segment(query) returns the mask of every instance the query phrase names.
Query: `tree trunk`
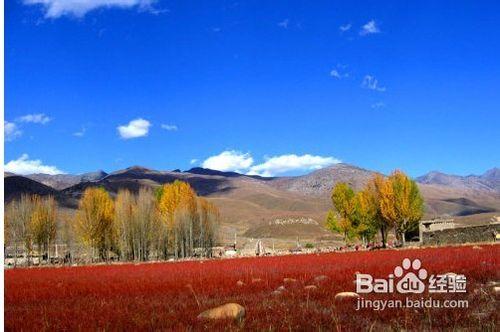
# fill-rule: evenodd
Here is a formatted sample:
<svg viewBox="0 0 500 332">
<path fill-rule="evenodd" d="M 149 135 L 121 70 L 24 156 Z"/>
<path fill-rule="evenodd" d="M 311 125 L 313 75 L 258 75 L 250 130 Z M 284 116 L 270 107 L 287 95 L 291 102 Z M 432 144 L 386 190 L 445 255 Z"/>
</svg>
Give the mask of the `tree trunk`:
<svg viewBox="0 0 500 332">
<path fill-rule="evenodd" d="M 381 231 L 382 243 L 383 248 L 386 248 L 386 241 L 385 226 L 382 226 L 380 230 Z"/>
<path fill-rule="evenodd" d="M 18 248 L 17 241 L 13 242 L 15 243 L 14 246 L 14 268 L 17 267 L 17 258 Z"/>
</svg>

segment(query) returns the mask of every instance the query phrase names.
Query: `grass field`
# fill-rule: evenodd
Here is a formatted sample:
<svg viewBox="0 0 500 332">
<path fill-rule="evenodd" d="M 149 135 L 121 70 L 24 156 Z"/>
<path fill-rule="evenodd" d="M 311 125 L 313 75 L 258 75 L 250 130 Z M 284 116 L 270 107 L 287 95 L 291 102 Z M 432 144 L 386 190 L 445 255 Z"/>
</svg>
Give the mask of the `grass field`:
<svg viewBox="0 0 500 332">
<path fill-rule="evenodd" d="M 306 255 L 151 264 L 19 269 L 5 271 L 5 330 L 146 330 L 159 329 L 180 330 L 211 330 L 215 329 L 236 330 L 389 330 L 496 330 L 499 324 L 494 289 L 490 283 L 500 281 L 499 257 L 500 245 L 485 245 L 480 247 L 465 246 L 459 247 L 416 249 Z M 336 301 L 335 296 L 338 292 L 355 290 L 355 272 L 369 273 L 378 278 L 385 278 L 406 257 L 413 259 L 418 258 L 429 274 L 453 272 L 467 276 L 467 292 L 463 294 L 443 294 L 432 298 L 455 299 L 468 299 L 468 309 L 444 309 L 404 308 L 375 311 L 371 309 L 354 310 L 354 301 Z M 202 311 L 229 302 L 237 302 L 246 308 L 246 316 L 243 322 L 221 321 L 199 321 L 196 316 Z M 317 290 L 306 290 L 303 286 L 316 284 Z M 272 292 L 283 285 L 286 289 L 278 294 Z M 319 275 L 327 276 L 327 280 L 313 281 Z M 401 295 L 383 295 L 387 298 Z M 297 279 L 284 282 L 284 278 Z M 429 296 L 425 293 L 413 297 Z M 241 280 L 245 285 L 236 285 Z"/>
</svg>

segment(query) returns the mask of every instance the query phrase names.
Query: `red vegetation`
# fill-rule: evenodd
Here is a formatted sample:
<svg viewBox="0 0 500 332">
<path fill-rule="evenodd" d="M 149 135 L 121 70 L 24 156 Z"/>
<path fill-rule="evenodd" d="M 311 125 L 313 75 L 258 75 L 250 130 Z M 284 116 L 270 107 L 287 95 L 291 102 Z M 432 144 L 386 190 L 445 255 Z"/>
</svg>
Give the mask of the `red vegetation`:
<svg viewBox="0 0 500 332">
<path fill-rule="evenodd" d="M 92 266 L 85 267 L 18 269 L 5 271 L 5 330 L 146 330 L 160 329 L 189 330 L 212 329 L 247 330 L 386 330 L 390 328 L 413 330 L 456 329 L 495 330 L 498 326 L 498 313 L 490 308 L 495 302 L 494 295 L 486 289 L 486 282 L 500 280 L 499 269 L 500 245 L 484 245 L 480 251 L 470 246 L 427 249 L 288 256 L 155 264 Z M 467 294 L 441 294 L 442 299 L 469 299 L 469 309 L 386 309 L 382 311 L 367 309 L 355 311 L 352 304 L 340 305 L 334 299 L 336 293 L 343 291 L 355 291 L 354 272 L 371 273 L 374 277 L 385 278 L 406 257 L 420 259 L 429 273 L 455 272 L 467 276 Z M 213 322 L 199 321 L 195 318 L 201 311 L 228 302 L 236 302 L 246 307 L 246 317 L 241 325 L 233 322 Z M 325 274 L 329 278 L 320 283 L 315 291 L 304 290 L 304 286 L 312 284 L 314 277 Z M 288 289 L 280 295 L 272 295 L 273 291 L 283 284 Z M 284 283 L 283 278 L 292 278 L 297 280 Z M 236 285 L 240 279 L 245 285 Z M 251 282 L 258 278 L 262 281 Z"/>
</svg>

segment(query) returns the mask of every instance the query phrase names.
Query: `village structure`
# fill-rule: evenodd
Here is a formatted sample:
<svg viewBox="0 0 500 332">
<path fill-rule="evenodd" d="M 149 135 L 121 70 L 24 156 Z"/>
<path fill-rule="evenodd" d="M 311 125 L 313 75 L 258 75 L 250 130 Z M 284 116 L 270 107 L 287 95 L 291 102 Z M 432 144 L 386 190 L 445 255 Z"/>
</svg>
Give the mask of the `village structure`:
<svg viewBox="0 0 500 332">
<path fill-rule="evenodd" d="M 440 218 L 429 220 L 420 221 L 419 234 L 420 245 L 431 245 L 454 244 L 466 243 L 485 242 L 495 242 L 500 241 L 500 216 L 494 216 L 487 222 L 476 225 L 461 225 L 454 222 L 454 219 L 450 218 Z"/>
</svg>

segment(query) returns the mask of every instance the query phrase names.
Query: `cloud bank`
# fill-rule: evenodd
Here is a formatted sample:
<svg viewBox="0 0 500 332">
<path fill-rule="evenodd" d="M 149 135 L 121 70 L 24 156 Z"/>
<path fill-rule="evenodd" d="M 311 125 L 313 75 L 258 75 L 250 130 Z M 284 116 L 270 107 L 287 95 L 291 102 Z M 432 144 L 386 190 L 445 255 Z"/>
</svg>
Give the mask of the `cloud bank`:
<svg viewBox="0 0 500 332">
<path fill-rule="evenodd" d="M 269 177 L 285 173 L 300 171 L 309 171 L 316 170 L 341 162 L 338 159 L 331 157 L 316 156 L 308 154 L 302 155 L 288 154 L 286 155 L 282 155 L 269 158 L 263 163 L 251 167 L 247 174 L 252 175 L 257 175 Z"/>
<path fill-rule="evenodd" d="M 65 173 L 54 166 L 44 165 L 41 160 L 30 160 L 28 154 L 23 154 L 22 156 L 15 160 L 10 161 L 4 165 L 5 172 L 10 172 L 21 175 L 33 174 L 40 173 L 52 175 L 59 174 L 63 174 Z"/>
<path fill-rule="evenodd" d="M 156 13 L 152 6 L 157 0 L 23 0 L 24 5 L 39 5 L 43 6 L 46 18 L 58 18 L 65 15 L 70 16 L 79 17 L 79 18 L 84 16 L 89 12 L 101 8 L 120 8 L 124 9 L 137 8 L 145 11 L 149 11 Z"/>
<path fill-rule="evenodd" d="M 263 163 L 258 164 L 254 164 L 254 158 L 248 153 L 244 153 L 233 150 L 229 150 L 223 152 L 218 155 L 209 157 L 202 163 L 202 167 L 222 171 L 234 171 L 240 173 L 245 173 L 249 175 L 256 175 L 270 177 L 285 173 L 310 171 L 320 169 L 341 162 L 340 160 L 332 157 L 317 156 L 308 154 L 300 155 L 290 154 L 275 156 L 267 158 Z"/>
<path fill-rule="evenodd" d="M 221 171 L 233 171 L 241 173 L 245 172 L 253 163 L 254 161 L 250 154 L 236 151 L 232 150 L 228 150 L 223 152 L 218 155 L 212 156 L 208 158 L 202 163 L 202 167 Z"/>
</svg>

